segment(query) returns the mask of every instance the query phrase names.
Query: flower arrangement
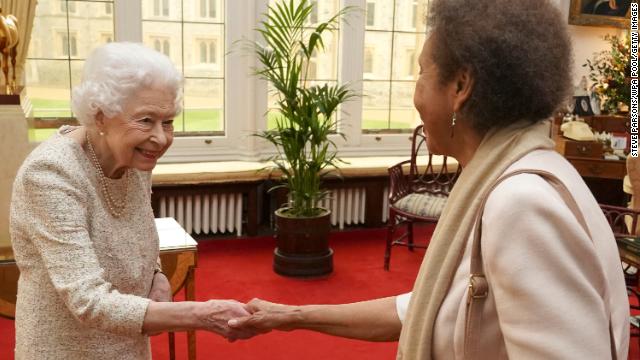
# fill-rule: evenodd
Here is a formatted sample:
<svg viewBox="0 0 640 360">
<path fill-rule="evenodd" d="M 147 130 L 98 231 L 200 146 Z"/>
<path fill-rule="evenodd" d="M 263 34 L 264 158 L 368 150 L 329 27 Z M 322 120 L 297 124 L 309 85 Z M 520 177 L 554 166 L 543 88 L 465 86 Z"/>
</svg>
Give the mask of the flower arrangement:
<svg viewBox="0 0 640 360">
<path fill-rule="evenodd" d="M 591 90 L 600 98 L 602 111 L 613 114 L 618 112 L 621 107 L 630 105 L 630 38 L 627 33 L 627 36 L 606 35 L 603 39 L 611 44 L 611 50 L 602 51 L 594 54 L 593 58 L 587 61 L 583 66 L 588 67 L 590 71 L 589 78 L 593 83 Z"/>
</svg>

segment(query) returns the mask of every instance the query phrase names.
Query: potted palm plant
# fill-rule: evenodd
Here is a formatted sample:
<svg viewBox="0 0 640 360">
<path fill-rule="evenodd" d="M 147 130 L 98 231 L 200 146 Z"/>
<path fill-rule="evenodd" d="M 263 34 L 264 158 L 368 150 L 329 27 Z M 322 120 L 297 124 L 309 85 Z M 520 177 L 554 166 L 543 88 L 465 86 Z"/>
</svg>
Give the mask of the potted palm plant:
<svg viewBox="0 0 640 360">
<path fill-rule="evenodd" d="M 333 272 L 333 252 L 328 245 L 328 236 L 330 228 L 330 210 L 317 206 L 328 194 L 322 187 L 322 179 L 330 171 L 338 167 L 340 160 L 337 155 L 335 144 L 329 136 L 333 134 L 343 135 L 337 131 L 335 116 L 338 106 L 353 97 L 354 93 L 345 85 L 311 84 L 307 78 L 311 58 L 316 52 L 324 50 L 323 34 L 334 31 L 340 19 L 349 9 L 345 8 L 326 21 L 309 27 L 310 19 L 315 4 L 305 0 L 282 0 L 271 6 L 257 30 L 267 44 L 251 43 L 261 66 L 256 70 L 256 74 L 270 83 L 277 95 L 277 113 L 275 117 L 275 128 L 260 132 L 255 135 L 274 145 L 277 153 L 269 159 L 282 176 L 280 185 L 273 187 L 287 189 L 289 201 L 275 212 L 276 224 L 276 248 L 274 252 L 274 270 L 280 274 L 290 276 L 319 276 Z"/>
</svg>

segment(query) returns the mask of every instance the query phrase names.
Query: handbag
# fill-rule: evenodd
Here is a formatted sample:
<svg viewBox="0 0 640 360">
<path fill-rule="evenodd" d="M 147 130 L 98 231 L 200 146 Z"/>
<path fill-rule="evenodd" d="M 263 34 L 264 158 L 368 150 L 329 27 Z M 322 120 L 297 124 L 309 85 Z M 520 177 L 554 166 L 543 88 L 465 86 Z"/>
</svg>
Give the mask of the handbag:
<svg viewBox="0 0 640 360">
<path fill-rule="evenodd" d="M 484 302 L 488 295 L 489 285 L 484 274 L 481 246 L 482 215 L 489 195 L 500 183 L 513 176 L 525 173 L 539 175 L 552 185 L 562 198 L 589 237 L 593 241 L 585 219 L 575 200 L 565 185 L 553 174 L 547 171 L 535 169 L 520 169 L 502 176 L 490 187 L 484 195 L 477 213 L 472 246 L 470 272 L 466 306 L 465 336 L 464 343 L 464 359 L 472 359 L 479 356 L 477 349 L 479 341 L 478 334 L 482 320 L 481 313 Z M 617 360 L 617 356 L 610 313 L 609 316 L 609 330 L 611 350 L 611 359 Z M 605 303 L 610 310 L 610 304 L 607 296 Z"/>
</svg>

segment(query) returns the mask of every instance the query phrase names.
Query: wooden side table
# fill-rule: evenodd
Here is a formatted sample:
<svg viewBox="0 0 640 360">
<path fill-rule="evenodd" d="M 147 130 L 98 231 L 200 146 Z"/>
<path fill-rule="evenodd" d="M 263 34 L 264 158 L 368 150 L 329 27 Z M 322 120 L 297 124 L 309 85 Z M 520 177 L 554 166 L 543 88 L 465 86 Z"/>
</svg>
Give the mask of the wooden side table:
<svg viewBox="0 0 640 360">
<path fill-rule="evenodd" d="M 197 244 L 193 238 L 185 231 L 175 219 L 171 218 L 159 218 L 155 220 L 156 222 L 156 227 L 158 231 L 160 244 L 160 255 L 163 271 L 166 275 L 171 285 L 172 293 L 175 296 L 180 290 L 185 289 L 185 301 L 195 301 L 195 270 L 197 266 Z M 196 336 L 195 331 L 187 331 L 188 353 L 188 360 L 196 360 Z M 169 332 L 170 359 L 175 360 L 175 333 Z"/>
</svg>

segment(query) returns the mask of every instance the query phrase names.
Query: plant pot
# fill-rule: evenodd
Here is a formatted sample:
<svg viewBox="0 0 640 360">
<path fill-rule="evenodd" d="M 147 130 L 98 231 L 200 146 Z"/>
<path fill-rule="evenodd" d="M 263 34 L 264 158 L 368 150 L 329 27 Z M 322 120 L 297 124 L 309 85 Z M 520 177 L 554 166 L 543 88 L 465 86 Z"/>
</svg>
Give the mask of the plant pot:
<svg viewBox="0 0 640 360">
<path fill-rule="evenodd" d="M 327 275 L 333 271 L 333 251 L 328 244 L 328 237 L 330 229 L 330 211 L 325 209 L 321 215 L 309 218 L 294 218 L 285 215 L 287 208 L 282 208 L 275 211 L 276 221 L 276 248 L 274 252 L 273 268 L 276 273 L 286 276 L 299 277 L 310 277 Z"/>
</svg>

